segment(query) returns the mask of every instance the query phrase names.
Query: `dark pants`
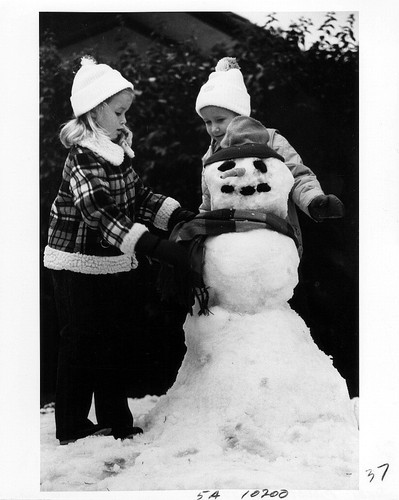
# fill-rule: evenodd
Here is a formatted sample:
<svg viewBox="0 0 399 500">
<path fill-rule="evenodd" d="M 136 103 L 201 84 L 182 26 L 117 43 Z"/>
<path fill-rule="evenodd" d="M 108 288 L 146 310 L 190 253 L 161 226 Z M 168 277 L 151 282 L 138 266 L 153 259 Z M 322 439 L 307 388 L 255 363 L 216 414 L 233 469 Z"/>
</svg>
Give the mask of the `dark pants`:
<svg viewBox="0 0 399 500">
<path fill-rule="evenodd" d="M 88 275 L 66 271 L 53 271 L 54 292 L 59 319 L 60 335 L 55 408 L 56 428 L 56 436 L 59 440 L 72 439 L 94 424 L 87 418 L 94 393 L 96 418 L 99 425 L 116 429 L 133 425 L 133 418 L 129 410 L 125 386 L 126 370 L 133 361 L 131 357 L 132 336 L 136 334 L 135 325 L 140 324 L 140 312 L 134 306 L 134 285 L 135 271 L 110 275 Z"/>
</svg>

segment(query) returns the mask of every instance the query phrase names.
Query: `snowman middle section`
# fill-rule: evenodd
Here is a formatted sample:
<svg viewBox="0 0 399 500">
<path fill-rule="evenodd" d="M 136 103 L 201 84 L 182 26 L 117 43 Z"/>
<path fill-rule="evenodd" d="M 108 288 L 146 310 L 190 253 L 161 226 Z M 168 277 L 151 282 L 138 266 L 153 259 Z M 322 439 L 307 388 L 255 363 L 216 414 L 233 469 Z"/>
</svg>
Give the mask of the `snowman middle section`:
<svg viewBox="0 0 399 500">
<path fill-rule="evenodd" d="M 204 281 L 208 287 L 210 307 L 217 305 L 233 312 L 253 314 L 272 307 L 285 307 L 288 300 L 292 297 L 294 289 L 298 282 L 297 270 L 299 262 L 298 254 L 294 241 L 290 238 L 273 230 L 265 229 L 257 229 L 240 233 L 229 233 L 214 237 L 207 238 L 205 246 L 204 271 Z"/>
</svg>

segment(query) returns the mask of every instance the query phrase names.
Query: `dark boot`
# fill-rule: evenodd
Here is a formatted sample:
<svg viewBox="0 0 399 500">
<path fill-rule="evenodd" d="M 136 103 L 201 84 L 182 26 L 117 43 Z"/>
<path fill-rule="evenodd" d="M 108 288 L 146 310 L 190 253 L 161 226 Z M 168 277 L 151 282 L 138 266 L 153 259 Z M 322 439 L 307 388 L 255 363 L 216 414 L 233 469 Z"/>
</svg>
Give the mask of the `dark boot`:
<svg viewBox="0 0 399 500">
<path fill-rule="evenodd" d="M 74 442 L 80 439 L 90 436 L 107 436 L 111 434 L 112 430 L 111 428 L 104 428 L 98 425 L 91 424 L 93 425 L 87 428 L 88 429 L 83 429 L 77 434 L 75 436 L 68 439 L 64 439 L 60 440 L 60 445 L 66 445 Z"/>
<path fill-rule="evenodd" d="M 143 430 L 139 427 L 130 426 L 132 427 L 118 428 L 113 428 L 112 430 L 112 434 L 115 439 L 133 439 L 134 436 L 138 434 L 142 434 Z"/>
</svg>

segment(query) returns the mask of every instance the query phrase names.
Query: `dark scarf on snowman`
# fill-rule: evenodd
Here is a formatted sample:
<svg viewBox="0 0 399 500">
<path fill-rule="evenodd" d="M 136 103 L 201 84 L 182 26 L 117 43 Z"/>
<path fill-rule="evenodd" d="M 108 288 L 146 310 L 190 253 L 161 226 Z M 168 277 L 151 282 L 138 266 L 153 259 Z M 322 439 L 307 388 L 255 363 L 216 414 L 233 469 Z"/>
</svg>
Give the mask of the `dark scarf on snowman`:
<svg viewBox="0 0 399 500">
<path fill-rule="evenodd" d="M 274 230 L 293 239 L 298 249 L 299 244 L 292 227 L 287 221 L 271 213 L 267 214 L 248 210 L 221 209 L 199 214 L 189 222 L 183 222 L 175 226 L 169 238 L 170 240 L 184 245 L 189 253 L 191 271 L 185 275 L 169 266 L 163 266 L 161 269 L 159 282 L 161 294 L 164 300 L 175 300 L 181 305 L 192 315 L 195 298 L 197 298 L 199 306 L 199 315 L 209 314 L 208 303 L 209 295 L 203 279 L 203 269 L 205 257 L 205 241 L 207 237 L 234 232 L 243 232 L 258 229 L 266 229 Z"/>
</svg>

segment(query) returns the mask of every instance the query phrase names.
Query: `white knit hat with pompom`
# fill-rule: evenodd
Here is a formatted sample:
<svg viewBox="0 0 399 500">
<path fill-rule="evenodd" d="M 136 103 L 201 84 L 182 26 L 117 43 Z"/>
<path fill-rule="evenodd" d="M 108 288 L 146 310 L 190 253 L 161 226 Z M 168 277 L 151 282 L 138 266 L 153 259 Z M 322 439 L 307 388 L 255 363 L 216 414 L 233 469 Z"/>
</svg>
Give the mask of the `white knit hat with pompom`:
<svg viewBox="0 0 399 500">
<path fill-rule="evenodd" d="M 207 106 L 215 106 L 227 109 L 243 116 L 250 116 L 251 111 L 250 102 L 250 97 L 247 91 L 240 68 L 235 58 L 229 57 L 220 59 L 215 68 L 215 71 L 210 74 L 208 80 L 201 88 L 197 98 L 195 108 L 197 113 L 201 116 L 200 110 Z"/>
<path fill-rule="evenodd" d="M 133 84 L 124 78 L 119 71 L 113 69 L 109 66 L 105 64 L 97 64 L 92 57 L 86 56 L 81 59 L 81 66 L 76 74 L 73 82 L 70 100 L 75 117 L 80 116 L 96 107 L 96 106 L 112 96 L 125 89 L 129 88 L 133 90 Z"/>
</svg>

